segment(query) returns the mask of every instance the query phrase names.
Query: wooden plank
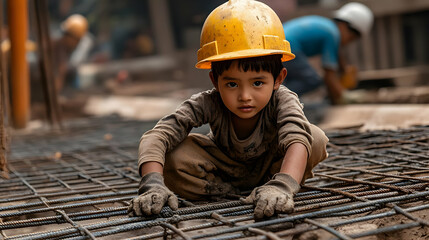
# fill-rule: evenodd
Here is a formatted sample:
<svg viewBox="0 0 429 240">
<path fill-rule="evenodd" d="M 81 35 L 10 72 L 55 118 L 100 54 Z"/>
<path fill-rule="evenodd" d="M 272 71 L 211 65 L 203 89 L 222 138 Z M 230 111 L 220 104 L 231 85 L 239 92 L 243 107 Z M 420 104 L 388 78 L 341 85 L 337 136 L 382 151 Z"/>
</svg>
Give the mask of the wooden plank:
<svg viewBox="0 0 429 240">
<path fill-rule="evenodd" d="M 89 87 L 94 85 L 97 77 L 100 75 L 108 76 L 109 75 L 114 75 L 118 72 L 122 70 L 126 70 L 130 73 L 143 73 L 141 72 L 150 73 L 170 71 L 177 67 L 177 62 L 172 56 L 168 56 L 156 55 L 158 56 L 153 56 L 123 60 L 111 61 L 104 63 L 95 63 L 83 64 L 78 67 L 78 74 L 80 81 L 80 86 L 83 88 Z"/>
</svg>

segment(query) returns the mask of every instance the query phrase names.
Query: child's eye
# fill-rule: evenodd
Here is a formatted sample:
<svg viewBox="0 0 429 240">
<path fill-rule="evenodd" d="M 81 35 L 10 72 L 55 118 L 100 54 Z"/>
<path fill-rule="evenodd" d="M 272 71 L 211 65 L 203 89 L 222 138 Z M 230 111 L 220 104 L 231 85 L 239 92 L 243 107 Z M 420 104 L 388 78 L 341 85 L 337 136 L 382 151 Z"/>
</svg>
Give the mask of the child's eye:
<svg viewBox="0 0 429 240">
<path fill-rule="evenodd" d="M 233 82 L 229 82 L 225 85 L 228 87 L 233 88 L 238 86 L 237 83 Z"/>
<path fill-rule="evenodd" d="M 252 84 L 257 87 L 263 85 L 263 82 L 261 81 L 256 81 Z"/>
</svg>

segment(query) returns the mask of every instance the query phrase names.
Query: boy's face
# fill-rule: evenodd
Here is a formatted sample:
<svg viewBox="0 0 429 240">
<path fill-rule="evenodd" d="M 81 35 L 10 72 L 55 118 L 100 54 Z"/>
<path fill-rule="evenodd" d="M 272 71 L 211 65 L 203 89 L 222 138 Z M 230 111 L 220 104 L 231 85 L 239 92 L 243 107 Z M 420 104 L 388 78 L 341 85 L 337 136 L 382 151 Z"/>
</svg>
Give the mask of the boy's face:
<svg viewBox="0 0 429 240">
<path fill-rule="evenodd" d="M 274 79 L 272 73 L 264 71 L 257 72 L 249 70 L 246 72 L 239 68 L 236 60 L 231 65 L 229 69 L 225 71 L 218 77 L 217 82 L 214 78 L 212 72 L 209 73 L 213 84 L 220 94 L 223 102 L 228 109 L 238 117 L 242 119 L 248 119 L 256 116 L 268 103 L 271 97 L 273 90 L 277 90 L 286 76 L 287 72 L 285 68 L 282 69 L 277 79 Z"/>
</svg>

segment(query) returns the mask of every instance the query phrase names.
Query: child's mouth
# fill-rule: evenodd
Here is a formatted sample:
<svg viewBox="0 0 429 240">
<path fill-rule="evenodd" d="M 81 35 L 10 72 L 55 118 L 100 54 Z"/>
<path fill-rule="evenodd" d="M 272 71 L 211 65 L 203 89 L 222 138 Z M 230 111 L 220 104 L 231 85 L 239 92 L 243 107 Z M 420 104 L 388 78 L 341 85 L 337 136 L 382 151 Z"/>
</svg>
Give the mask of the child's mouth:
<svg viewBox="0 0 429 240">
<path fill-rule="evenodd" d="M 239 110 L 243 112 L 250 112 L 255 108 L 252 106 L 241 106 L 243 107 L 239 107 Z"/>
</svg>

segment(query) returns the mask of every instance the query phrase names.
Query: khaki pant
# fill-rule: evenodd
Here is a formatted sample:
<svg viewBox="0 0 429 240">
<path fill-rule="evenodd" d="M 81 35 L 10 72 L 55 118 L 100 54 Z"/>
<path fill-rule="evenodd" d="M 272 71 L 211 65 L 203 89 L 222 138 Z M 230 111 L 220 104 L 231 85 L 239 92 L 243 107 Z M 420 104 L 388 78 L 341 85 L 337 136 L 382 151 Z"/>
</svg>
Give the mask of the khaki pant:
<svg viewBox="0 0 429 240">
<path fill-rule="evenodd" d="M 261 185 L 268 181 L 273 175 L 279 171 L 283 158 L 277 151 L 268 152 L 257 159 L 244 162 L 239 162 L 230 158 L 221 151 L 210 138 L 205 135 L 199 134 L 190 134 L 182 143 L 166 155 L 166 161 L 164 167 L 164 177 L 166 186 L 180 196 L 190 200 L 197 200 L 214 196 L 223 196 L 229 193 L 240 193 L 241 190 L 250 190 L 257 186 Z M 312 145 L 312 153 L 308 161 L 303 178 L 302 183 L 308 178 L 313 177 L 312 170 L 316 165 L 327 157 L 326 146 L 328 139 L 322 130 L 311 124 L 311 131 L 314 139 Z"/>
</svg>

